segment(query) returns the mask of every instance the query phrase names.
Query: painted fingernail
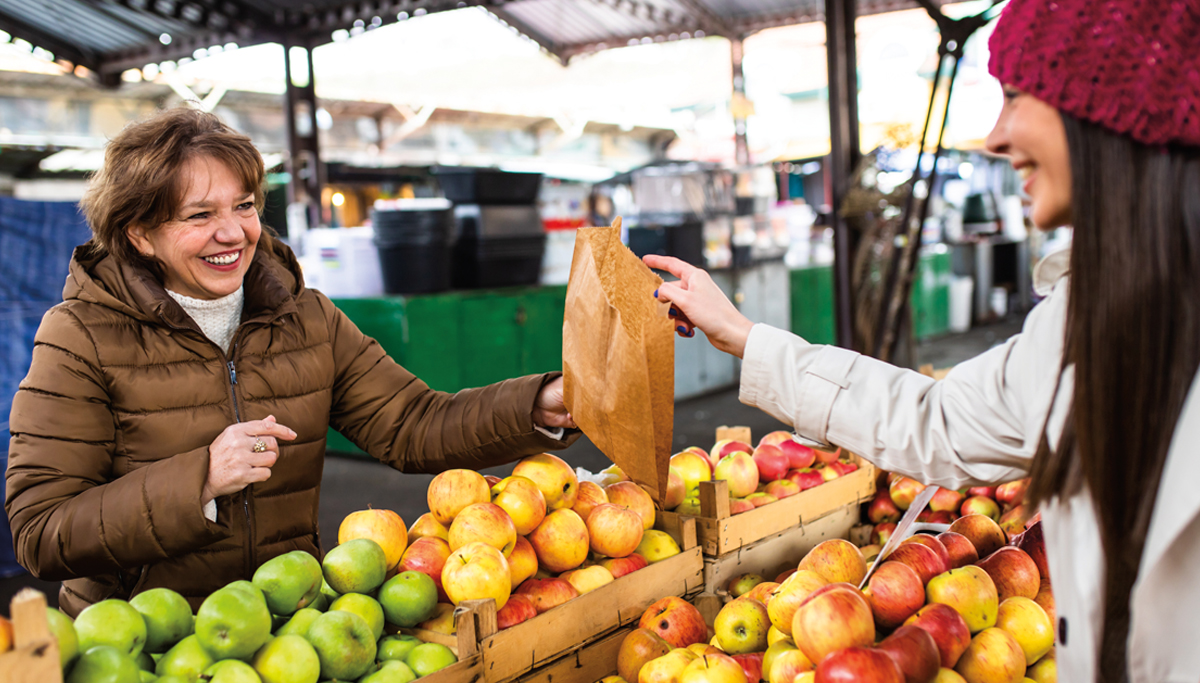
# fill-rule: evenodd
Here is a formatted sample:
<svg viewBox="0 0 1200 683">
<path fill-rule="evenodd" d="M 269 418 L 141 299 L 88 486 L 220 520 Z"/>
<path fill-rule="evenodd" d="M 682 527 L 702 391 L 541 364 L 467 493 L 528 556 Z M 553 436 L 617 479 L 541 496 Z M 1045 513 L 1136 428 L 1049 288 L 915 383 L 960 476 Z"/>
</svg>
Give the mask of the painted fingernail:
<svg viewBox="0 0 1200 683">
<path fill-rule="evenodd" d="M 670 315 L 678 317 L 679 313 L 678 309 L 672 306 L 669 311 Z"/>
<path fill-rule="evenodd" d="M 695 331 L 693 328 L 692 330 L 685 332 L 684 335 L 685 337 L 690 338 L 694 337 Z"/>
<path fill-rule="evenodd" d="M 658 289 L 656 289 L 653 294 L 652 296 L 655 298 L 657 298 L 658 294 Z"/>
<path fill-rule="evenodd" d="M 688 336 L 686 326 L 680 325 L 681 326 L 677 326 L 677 330 L 681 335 Z"/>
</svg>

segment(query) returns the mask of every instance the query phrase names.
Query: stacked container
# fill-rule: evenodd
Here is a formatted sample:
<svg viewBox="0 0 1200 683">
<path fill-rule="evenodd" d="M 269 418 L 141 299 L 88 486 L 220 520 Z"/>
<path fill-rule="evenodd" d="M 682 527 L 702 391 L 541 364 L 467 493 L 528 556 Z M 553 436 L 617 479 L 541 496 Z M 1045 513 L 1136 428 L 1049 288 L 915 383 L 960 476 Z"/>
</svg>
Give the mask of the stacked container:
<svg viewBox="0 0 1200 683">
<path fill-rule="evenodd" d="M 454 226 L 453 207 L 448 200 L 438 198 L 378 201 L 373 214 L 374 241 L 378 250 L 384 291 L 389 294 L 409 294 L 439 292 L 451 287 L 451 246 Z"/>
</svg>

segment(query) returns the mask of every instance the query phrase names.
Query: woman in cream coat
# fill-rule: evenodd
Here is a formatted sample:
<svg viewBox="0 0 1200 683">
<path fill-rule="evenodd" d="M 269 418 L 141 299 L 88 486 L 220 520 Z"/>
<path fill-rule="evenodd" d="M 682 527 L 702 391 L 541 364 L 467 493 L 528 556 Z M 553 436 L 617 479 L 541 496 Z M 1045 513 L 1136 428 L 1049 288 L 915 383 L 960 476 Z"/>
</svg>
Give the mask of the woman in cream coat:
<svg viewBox="0 0 1200 683">
<path fill-rule="evenodd" d="M 1062 681 L 1194 682 L 1200 679 L 1200 654 L 1195 627 L 1200 624 L 1200 393 L 1192 388 L 1200 361 L 1200 48 L 1200 0 L 1148 3 L 1137 0 L 1010 0 L 991 39 L 991 72 L 1003 83 L 1005 104 L 987 144 L 992 153 L 1008 156 L 1024 179 L 1032 223 L 1043 229 L 1074 225 L 1072 251 L 1050 255 L 1035 270 L 1036 287 L 1045 298 L 1030 314 L 1020 335 L 955 369 L 941 382 L 844 349 L 810 344 L 787 332 L 750 322 L 729 303 L 706 273 L 674 259 L 648 256 L 647 265 L 670 271 L 681 280 L 660 287 L 658 297 L 678 308 L 681 335 L 700 327 L 716 347 L 743 358 L 740 399 L 792 425 L 802 437 L 847 447 L 887 469 L 950 488 L 1002 482 L 1033 474 L 1031 495 L 1042 511 L 1050 571 L 1056 597 L 1058 670 Z"/>
</svg>

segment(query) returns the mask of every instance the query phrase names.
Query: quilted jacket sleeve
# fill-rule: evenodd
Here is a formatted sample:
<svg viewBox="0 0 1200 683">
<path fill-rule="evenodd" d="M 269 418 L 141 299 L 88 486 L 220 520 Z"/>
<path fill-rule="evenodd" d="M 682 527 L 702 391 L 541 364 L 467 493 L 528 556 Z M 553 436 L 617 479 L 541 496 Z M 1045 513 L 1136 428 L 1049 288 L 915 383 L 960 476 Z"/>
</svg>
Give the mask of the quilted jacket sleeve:
<svg viewBox="0 0 1200 683">
<path fill-rule="evenodd" d="M 528 455 L 565 447 L 579 435 L 573 434 L 560 442 L 536 430 L 531 415 L 538 391 L 558 374 L 525 376 L 451 394 L 433 390 L 389 357 L 375 340 L 365 335 L 325 297 L 319 294 L 330 328 L 335 364 L 331 425 L 370 455 L 404 472 L 435 473 L 454 468 L 480 469 L 504 464 Z"/>
<path fill-rule="evenodd" d="M 116 435 L 108 390 L 96 349 L 87 329 L 66 305 L 57 306 L 45 316 L 36 336 L 31 368 L 14 398 L 10 421 L 11 436 L 6 484 L 6 509 L 11 523 L 18 561 L 36 576 L 50 581 L 102 574 L 115 574 L 202 547 L 229 535 L 228 529 L 204 519 L 198 499 L 209 469 L 207 446 L 175 455 L 119 477 L 113 468 Z"/>
</svg>

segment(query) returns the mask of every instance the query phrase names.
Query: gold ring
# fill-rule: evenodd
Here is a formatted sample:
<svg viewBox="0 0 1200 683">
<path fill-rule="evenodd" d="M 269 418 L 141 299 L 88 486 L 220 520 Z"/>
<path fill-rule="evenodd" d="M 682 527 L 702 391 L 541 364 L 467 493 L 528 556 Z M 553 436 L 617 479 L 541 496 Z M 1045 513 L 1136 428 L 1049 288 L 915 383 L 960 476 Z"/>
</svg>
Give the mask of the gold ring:
<svg viewBox="0 0 1200 683">
<path fill-rule="evenodd" d="M 266 443 L 260 438 L 255 441 L 252 448 L 253 452 L 258 453 L 265 452 L 267 449 Z"/>
</svg>

